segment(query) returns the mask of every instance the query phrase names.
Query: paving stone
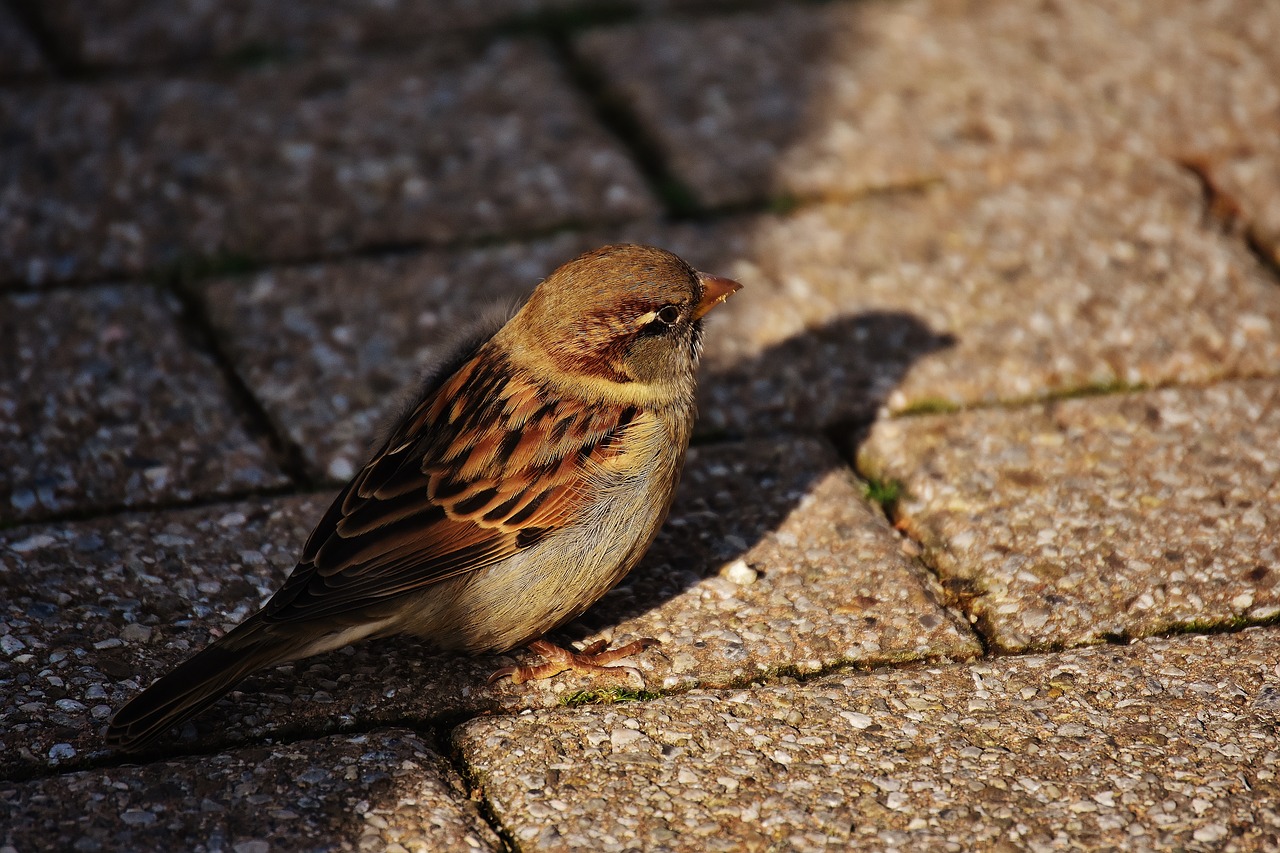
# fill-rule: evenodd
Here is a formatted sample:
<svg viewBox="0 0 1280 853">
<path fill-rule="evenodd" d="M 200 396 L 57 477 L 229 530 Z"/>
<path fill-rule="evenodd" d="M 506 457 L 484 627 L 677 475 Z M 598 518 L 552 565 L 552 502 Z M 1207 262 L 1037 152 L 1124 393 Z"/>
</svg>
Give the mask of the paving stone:
<svg viewBox="0 0 1280 853">
<path fill-rule="evenodd" d="M 788 217 L 764 217 L 734 226 L 732 241 L 713 231 L 701 239 L 709 246 L 728 245 L 734 258 L 717 268 L 744 281 L 745 289 L 722 307 L 706 353 L 702 428 L 752 431 L 869 421 L 879 404 L 901 411 L 1031 399 L 1078 390 L 1137 384 L 1204 383 L 1228 377 L 1272 374 L 1280 370 L 1280 288 L 1237 239 L 1206 226 L 1202 190 L 1196 178 L 1168 163 L 1118 160 L 1103 168 L 1063 172 L 982 192 L 939 187 L 917 194 L 894 194 L 810 208 Z M 687 235 L 673 235 L 670 244 L 683 251 Z"/>
<path fill-rule="evenodd" d="M 264 67 L 229 76 L 135 79 L 0 93 L 0 123 L 9 129 L 0 169 L 0 216 L 9 224 L 0 240 L 0 280 L 82 279 L 200 258 L 208 265 L 317 256 L 377 245 L 427 242 L 634 217 L 655 209 L 633 166 L 593 119 L 544 49 L 530 41 L 506 41 L 478 50 L 461 43 L 390 57 L 328 55 L 314 61 Z"/>
<path fill-rule="evenodd" d="M 998 181 L 1069 165 L 1084 167 L 1115 149 L 1151 157 L 1206 150 L 1277 133 L 1280 92 L 1272 34 L 1280 29 L 1280 7 L 1264 0 L 1169 5 L 1158 0 L 1113 0 L 1084 4 L 1028 4 L 1014 0 L 977 4 L 963 0 L 887 1 L 785 6 L 775 11 L 695 21 L 659 20 L 592 31 L 576 42 L 584 56 L 602 69 L 611 87 L 634 109 L 678 173 L 704 204 L 721 205 L 778 194 L 821 196 L 939 180 Z"/>
<path fill-rule="evenodd" d="M 550 271 L 586 249 L 623 240 L 646 242 L 674 249 L 705 270 L 746 275 L 750 289 L 734 297 L 748 304 L 730 324 L 719 307 L 707 322 L 707 361 L 698 390 L 701 435 L 750 435 L 844 419 L 869 421 L 918 355 L 945 345 L 909 313 L 872 311 L 833 320 L 828 328 L 807 328 L 789 295 L 750 264 L 754 223 L 744 220 L 713 226 L 644 226 L 559 235 L 548 239 L 468 250 L 433 252 L 266 271 L 252 276 L 212 280 L 201 285 L 202 300 L 227 352 L 280 431 L 294 443 L 317 475 L 342 482 L 368 458 L 381 424 L 421 368 L 440 361 L 463 330 L 498 307 L 517 306 Z M 828 318 L 834 305 L 822 302 Z"/>
<path fill-rule="evenodd" d="M 806 671 L 850 661 L 870 665 L 889 661 L 972 656 L 980 652 L 972 635 L 938 605 L 926 573 L 906 557 L 885 519 L 863 502 L 850 475 L 829 449 L 809 439 L 694 449 L 671 520 L 640 567 L 561 639 L 657 637 L 664 644 L 632 659 L 650 690 L 739 683 L 780 671 Z M 72 769 L 102 757 L 101 732 L 111 712 L 164 672 L 250 614 L 283 582 L 305 537 L 326 506 L 324 496 L 268 500 L 0 532 L 0 702 L 0 774 L 11 775 L 50 765 Z M 419 641 L 402 639 L 365 644 L 254 675 L 233 696 L 154 747 L 158 755 L 198 745 L 202 751 L 263 736 L 310 737 L 350 726 L 559 705 L 591 687 L 607 697 L 636 686 L 629 675 L 593 679 L 571 674 L 532 684 L 488 686 L 486 677 L 513 657 L 469 658 L 431 654 Z"/>
<path fill-rule="evenodd" d="M 518 302 L 553 268 L 585 249 L 616 240 L 649 242 L 674 250 L 702 269 L 735 276 L 747 286 L 709 317 L 699 399 L 700 435 L 754 435 L 870 422 L 882 406 L 894 411 L 1034 398 L 1117 384 L 1196 382 L 1280 371 L 1280 289 L 1237 239 L 1206 226 L 1202 189 L 1196 177 L 1170 163 L 1115 158 L 1104 166 L 979 191 L 945 187 L 808 208 L 790 216 L 737 217 L 701 225 L 638 225 L 458 252 L 441 252 L 269 272 L 205 285 L 205 304 L 238 368 L 278 425 L 299 446 L 316 472 L 340 480 L 365 459 L 381 418 L 420 365 L 440 358 L 456 328 L 497 302 Z"/>
<path fill-rule="evenodd" d="M 90 5 L 69 0 L 45 0 L 42 11 L 48 25 L 64 45 L 80 62 L 92 65 L 122 66 L 159 62 L 182 62 L 209 56 L 251 57 L 263 51 L 316 52 L 435 37 L 477 27 L 510 25 L 542 16 L 585 19 L 634 6 L 649 8 L 699 5 L 698 0 L 648 0 L 624 4 L 607 0 L 490 0 L 484 4 L 457 0 L 380 0 L 376 3 L 354 0 L 307 4 L 284 4 L 270 0 L 224 0 L 213 5 L 202 0 L 101 0 Z"/>
<path fill-rule="evenodd" d="M 102 754 L 100 735 L 112 711 L 156 677 L 253 612 L 280 585 L 294 565 L 301 544 L 325 507 L 324 497 L 300 497 L 227 504 L 191 510 L 132 514 L 66 524 L 12 528 L 0 533 L 0 652 L 0 775 L 9 776 L 41 766 L 77 767 L 87 758 Z M 241 724 L 236 715 L 208 721 L 211 728 Z M 309 695 L 305 699 L 330 712 L 336 708 L 323 696 Z M 307 694 L 326 691 L 317 678 Z M 288 691 L 288 678 L 273 686 Z"/>
<path fill-rule="evenodd" d="M 1075 400 L 1010 411 L 987 411 L 886 421 L 876 425 L 859 455 L 859 468 L 870 476 L 902 481 L 905 494 L 897 509 L 900 525 L 925 544 L 925 557 L 981 626 L 992 647 L 1003 651 L 1091 643 L 1107 638 L 1274 619 L 1280 612 L 1280 470 L 1274 448 L 1280 445 L 1280 382 L 1261 380 Z"/>
<path fill-rule="evenodd" d="M 1220 152 L 1201 158 L 1193 163 L 1212 183 L 1215 193 L 1215 211 L 1234 224 L 1242 225 L 1254 249 L 1273 265 L 1273 270 L 1280 269 L 1280 133 L 1268 142 L 1227 152 Z"/>
<path fill-rule="evenodd" d="M 0 78 L 23 76 L 36 74 L 47 70 L 46 64 L 31 34 L 22 25 L 7 6 L 0 6 Z"/>
<path fill-rule="evenodd" d="M 125 65 L 180 61 L 207 56 L 231 56 L 269 50 L 308 51 L 349 49 L 374 42 L 412 38 L 497 23 L 556 4 L 533 0 L 502 0 L 481 4 L 452 0 L 425 2 L 360 2 L 349 0 L 319 4 L 283 4 L 266 0 L 232 0 L 215 4 L 194 0 L 176 3 L 159 0 L 109 0 L 88 5 L 67 0 L 49 0 L 41 11 L 50 27 L 79 61 L 92 65 Z"/>
<path fill-rule="evenodd" d="M 205 308 L 237 368 L 284 435 L 297 445 L 316 473 L 343 482 L 369 457 L 381 424 L 420 369 L 445 357 L 459 334 L 495 308 L 518 304 L 555 266 L 598 244 L 569 234 L 527 244 L 506 244 L 488 249 L 415 253 L 380 259 L 270 270 L 250 277 L 213 280 L 201 286 Z"/>
<path fill-rule="evenodd" d="M 400 729 L 368 734 L 233 751 L 176 761 L 89 770 L 20 783 L 0 783 L 0 810 L 6 825 L 0 837 L 9 850 L 161 850 L 194 849 L 260 853 L 271 849 L 312 850 L 502 850 L 502 846 L 439 755 L 420 735 Z"/>
<path fill-rule="evenodd" d="M 781 671 L 810 672 L 840 664 L 980 654 L 974 638 L 937 604 L 930 576 L 909 558 L 881 512 L 862 497 L 862 486 L 825 444 L 803 438 L 693 448 L 673 515 L 640 569 L 582 619 L 588 625 L 615 626 L 626 635 L 658 638 L 663 645 L 649 654 L 664 661 L 645 671 L 653 688 L 673 689 L 744 682 Z"/>
<path fill-rule="evenodd" d="M 808 683 L 735 692 L 698 692 L 632 706 L 474 720 L 455 731 L 455 743 L 476 773 L 492 812 L 523 851 L 596 850 L 730 851 L 856 849 L 881 850 L 1260 850 L 1280 847 L 1280 785 L 1276 782 L 1280 641 L 1274 628 L 1229 636 L 1183 637 L 1048 656 L 1001 658 L 967 665 L 832 676 Z"/>
<path fill-rule="evenodd" d="M 249 434 L 214 363 L 185 342 L 176 322 L 176 305 L 149 287 L 127 285 L 43 294 L 8 295 L 0 298 L 0 523 L 102 507 L 155 503 L 285 484 L 286 480 L 261 437 Z"/>
</svg>

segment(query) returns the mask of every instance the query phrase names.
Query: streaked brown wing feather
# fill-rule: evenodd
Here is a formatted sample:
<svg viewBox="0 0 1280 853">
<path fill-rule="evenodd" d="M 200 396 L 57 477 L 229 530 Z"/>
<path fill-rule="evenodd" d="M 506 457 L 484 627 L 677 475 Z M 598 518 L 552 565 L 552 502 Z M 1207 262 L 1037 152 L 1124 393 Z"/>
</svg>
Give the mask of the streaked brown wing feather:
<svg viewBox="0 0 1280 853">
<path fill-rule="evenodd" d="M 381 449 L 337 497 L 304 547 L 301 562 L 262 612 L 267 621 L 287 622 L 349 613 L 501 561 L 571 523 L 594 497 L 587 470 L 617 453 L 621 435 L 635 416 L 635 410 L 604 406 L 587 411 L 550 399 L 533 380 L 514 376 L 488 346 L 409 412 Z"/>
</svg>

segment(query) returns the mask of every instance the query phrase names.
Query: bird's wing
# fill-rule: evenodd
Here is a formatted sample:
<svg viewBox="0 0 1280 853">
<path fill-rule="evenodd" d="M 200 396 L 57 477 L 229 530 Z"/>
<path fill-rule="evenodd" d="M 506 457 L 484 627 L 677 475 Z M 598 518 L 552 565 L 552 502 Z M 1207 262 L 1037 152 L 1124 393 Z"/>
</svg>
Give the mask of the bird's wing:
<svg viewBox="0 0 1280 853">
<path fill-rule="evenodd" d="M 569 401 L 551 399 L 533 378 L 515 376 L 493 347 L 486 347 L 426 395 L 399 423 L 383 447 L 340 493 L 306 543 L 299 565 L 262 611 L 267 622 L 291 622 L 347 613 L 504 560 L 573 522 L 593 500 L 599 473 L 621 454 L 622 436 L 638 415 L 634 408 L 604 405 L 586 409 Z"/>
</svg>

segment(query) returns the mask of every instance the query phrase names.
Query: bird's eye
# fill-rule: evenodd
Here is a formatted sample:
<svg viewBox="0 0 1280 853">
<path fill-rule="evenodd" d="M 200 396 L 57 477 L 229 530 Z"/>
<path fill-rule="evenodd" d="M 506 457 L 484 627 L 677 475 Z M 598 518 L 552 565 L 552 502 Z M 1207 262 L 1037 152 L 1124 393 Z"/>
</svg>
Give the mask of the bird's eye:
<svg viewBox="0 0 1280 853">
<path fill-rule="evenodd" d="M 680 310 L 678 306 L 674 305 L 666 305 L 657 312 L 657 318 L 662 322 L 668 325 L 672 325 L 680 318 Z"/>
</svg>

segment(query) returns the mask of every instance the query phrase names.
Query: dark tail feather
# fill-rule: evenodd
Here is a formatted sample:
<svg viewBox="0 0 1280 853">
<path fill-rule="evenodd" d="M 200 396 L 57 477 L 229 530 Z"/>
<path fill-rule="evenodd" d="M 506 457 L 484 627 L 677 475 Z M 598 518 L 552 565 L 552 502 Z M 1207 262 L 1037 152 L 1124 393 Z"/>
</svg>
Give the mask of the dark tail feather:
<svg viewBox="0 0 1280 853">
<path fill-rule="evenodd" d="M 209 706 L 251 673 L 261 668 L 289 659 L 297 648 L 296 644 L 266 635 L 258 621 L 251 619 L 195 655 L 162 677 L 120 709 L 110 721 L 106 735 L 107 745 L 126 751 L 139 749 Z"/>
</svg>

